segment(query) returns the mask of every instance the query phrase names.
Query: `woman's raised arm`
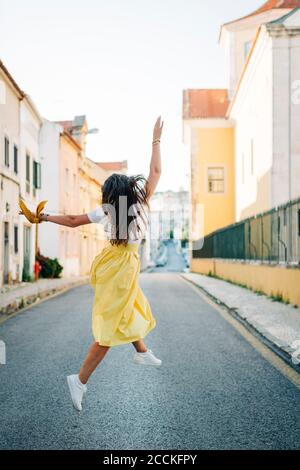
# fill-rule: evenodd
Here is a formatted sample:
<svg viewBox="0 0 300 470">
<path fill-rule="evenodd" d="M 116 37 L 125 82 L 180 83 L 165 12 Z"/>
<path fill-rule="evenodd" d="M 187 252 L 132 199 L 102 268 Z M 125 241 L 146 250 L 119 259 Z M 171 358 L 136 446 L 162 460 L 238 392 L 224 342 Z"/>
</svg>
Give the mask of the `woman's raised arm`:
<svg viewBox="0 0 300 470">
<path fill-rule="evenodd" d="M 146 184 L 146 189 L 147 199 L 149 200 L 153 194 L 155 190 L 161 175 L 161 162 L 160 143 L 163 127 L 163 121 L 161 121 L 161 117 L 159 117 L 156 122 L 154 128 L 153 132 L 152 153 L 150 165 L 150 170 L 148 178 Z"/>
</svg>

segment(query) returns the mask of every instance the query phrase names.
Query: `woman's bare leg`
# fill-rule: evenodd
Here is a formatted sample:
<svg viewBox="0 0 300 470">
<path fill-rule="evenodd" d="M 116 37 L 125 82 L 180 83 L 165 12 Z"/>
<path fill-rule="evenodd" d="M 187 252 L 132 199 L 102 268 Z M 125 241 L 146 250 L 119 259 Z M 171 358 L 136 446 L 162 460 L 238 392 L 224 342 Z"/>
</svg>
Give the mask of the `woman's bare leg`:
<svg viewBox="0 0 300 470">
<path fill-rule="evenodd" d="M 142 353 L 147 352 L 147 348 L 143 340 L 141 339 L 132 343 L 138 353 Z"/>
<path fill-rule="evenodd" d="M 101 346 L 95 341 L 90 347 L 82 366 L 79 373 L 79 378 L 82 384 L 86 384 L 90 377 L 93 372 L 102 360 L 110 348 L 106 346 Z"/>
</svg>

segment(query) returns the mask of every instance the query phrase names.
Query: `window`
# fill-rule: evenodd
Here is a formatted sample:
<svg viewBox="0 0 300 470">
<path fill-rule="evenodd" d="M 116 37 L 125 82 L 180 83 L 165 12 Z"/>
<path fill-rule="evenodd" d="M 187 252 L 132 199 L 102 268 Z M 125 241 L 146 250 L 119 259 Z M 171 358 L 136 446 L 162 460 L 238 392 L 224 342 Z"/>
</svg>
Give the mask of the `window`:
<svg viewBox="0 0 300 470">
<path fill-rule="evenodd" d="M 287 224 L 287 210 L 286 206 L 283 210 L 283 225 L 286 226 Z"/>
<path fill-rule="evenodd" d="M 18 171 L 18 148 L 15 144 L 14 146 L 14 171 L 17 175 Z"/>
<path fill-rule="evenodd" d="M 252 46 L 252 41 L 248 41 L 244 43 L 244 57 L 246 61 L 247 58 L 249 53 Z"/>
<path fill-rule="evenodd" d="M 298 209 L 298 234 L 300 237 L 300 209 Z"/>
<path fill-rule="evenodd" d="M 16 224 L 14 227 L 14 253 L 17 254 L 19 250 L 18 241 L 18 227 Z"/>
<path fill-rule="evenodd" d="M 30 155 L 26 154 L 26 192 L 29 193 L 30 191 Z"/>
<path fill-rule="evenodd" d="M 254 175 L 254 141 L 255 140 L 251 139 L 251 175 Z"/>
<path fill-rule="evenodd" d="M 39 162 L 33 161 L 33 187 L 36 189 L 40 189 L 41 187 L 41 166 Z"/>
<path fill-rule="evenodd" d="M 69 242 L 68 244 L 69 238 L 69 234 L 67 230 L 65 233 L 65 257 L 68 257 L 68 248 Z"/>
<path fill-rule="evenodd" d="M 9 167 L 9 141 L 8 137 L 5 136 L 4 143 L 4 152 L 5 166 Z"/>
<path fill-rule="evenodd" d="M 242 182 L 244 185 L 245 181 L 245 156 L 243 153 L 242 158 Z"/>
<path fill-rule="evenodd" d="M 67 167 L 65 170 L 65 190 L 67 194 L 69 190 L 69 170 Z"/>
<path fill-rule="evenodd" d="M 209 167 L 208 170 L 208 192 L 211 193 L 224 193 L 225 189 L 225 172 L 224 167 Z"/>
</svg>

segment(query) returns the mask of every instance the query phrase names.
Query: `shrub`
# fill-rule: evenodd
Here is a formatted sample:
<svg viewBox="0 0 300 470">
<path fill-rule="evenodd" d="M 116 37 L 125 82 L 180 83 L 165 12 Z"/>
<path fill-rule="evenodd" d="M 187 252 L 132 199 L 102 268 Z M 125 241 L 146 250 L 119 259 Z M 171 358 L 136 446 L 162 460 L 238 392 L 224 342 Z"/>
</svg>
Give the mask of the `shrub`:
<svg viewBox="0 0 300 470">
<path fill-rule="evenodd" d="M 39 251 L 35 259 L 39 262 L 39 263 L 41 267 L 40 276 L 40 277 L 45 278 L 59 278 L 62 270 L 63 270 L 63 266 L 61 266 L 57 258 L 52 259 L 48 257 L 41 255 Z"/>
</svg>

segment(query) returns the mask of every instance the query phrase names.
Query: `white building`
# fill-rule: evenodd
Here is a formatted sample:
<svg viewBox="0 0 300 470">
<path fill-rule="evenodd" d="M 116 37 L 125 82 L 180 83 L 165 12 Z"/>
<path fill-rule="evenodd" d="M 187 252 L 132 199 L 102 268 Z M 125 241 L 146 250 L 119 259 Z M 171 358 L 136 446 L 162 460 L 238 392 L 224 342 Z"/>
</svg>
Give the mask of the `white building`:
<svg viewBox="0 0 300 470">
<path fill-rule="evenodd" d="M 40 200 L 41 178 L 41 170 L 39 146 L 39 134 L 42 123 L 42 119 L 33 102 L 28 96 L 25 96 L 20 105 L 20 183 L 21 197 L 25 200 L 27 207 L 35 212 L 37 205 Z M 22 263 L 22 280 L 29 280 L 33 275 L 33 270 L 35 261 L 37 234 L 38 227 L 29 223 L 23 215 L 20 219 L 20 248 Z"/>
<path fill-rule="evenodd" d="M 0 178 L 0 208 L 1 220 L 0 243 L 0 285 L 13 282 L 17 282 L 33 276 L 33 268 L 35 256 L 35 230 L 24 218 L 19 216 L 19 208 L 18 204 L 19 196 L 23 197 L 30 208 L 34 210 L 39 199 L 40 174 L 39 153 L 38 148 L 41 119 L 32 101 L 19 87 L 2 62 L 0 62 Z"/>
<path fill-rule="evenodd" d="M 220 39 L 227 58 L 228 82 L 229 95 L 231 100 L 226 116 L 235 123 L 235 217 L 237 221 L 270 209 L 300 196 L 300 36 L 300 0 L 268 1 L 259 10 L 248 16 L 222 26 Z"/>
<path fill-rule="evenodd" d="M 179 191 L 173 191 L 155 192 L 150 201 L 151 211 L 151 229 L 153 233 L 153 238 L 158 237 L 159 240 L 169 239 L 171 237 L 178 240 L 185 239 L 188 235 L 189 211 L 189 191 L 181 190 Z"/>
</svg>

